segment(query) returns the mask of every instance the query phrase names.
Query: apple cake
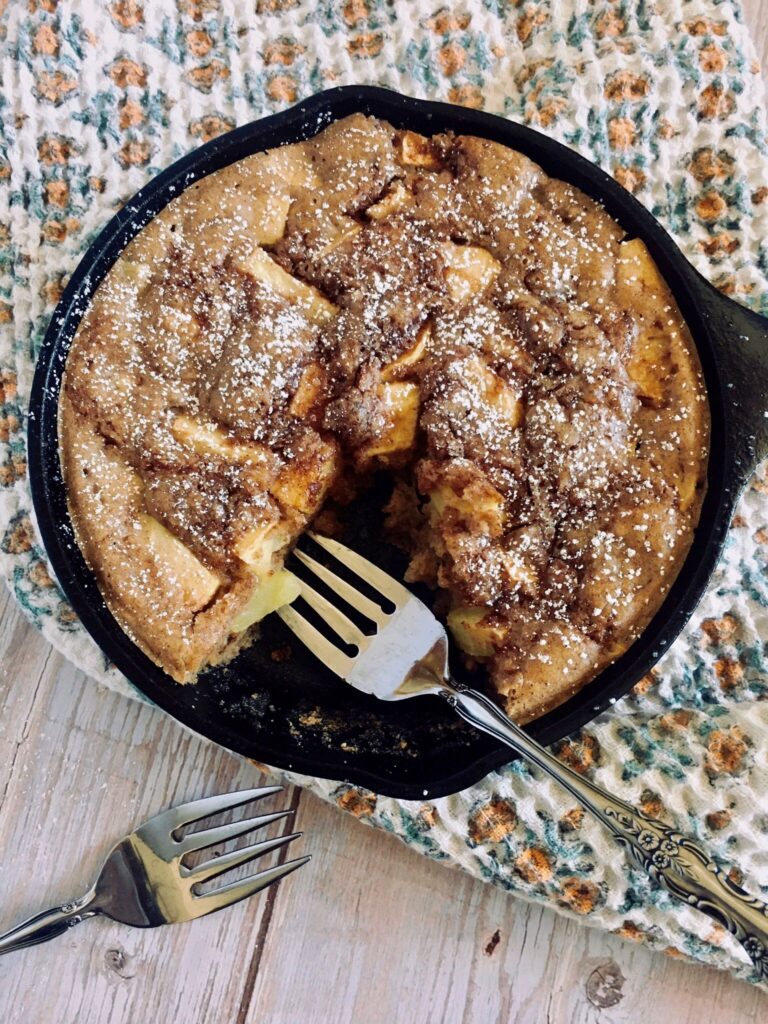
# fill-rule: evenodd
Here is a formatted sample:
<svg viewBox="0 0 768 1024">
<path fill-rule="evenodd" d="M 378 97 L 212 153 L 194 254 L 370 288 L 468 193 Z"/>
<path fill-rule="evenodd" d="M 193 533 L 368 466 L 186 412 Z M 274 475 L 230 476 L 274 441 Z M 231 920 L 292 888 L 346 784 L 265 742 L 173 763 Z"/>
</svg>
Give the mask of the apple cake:
<svg viewBox="0 0 768 1024">
<path fill-rule="evenodd" d="M 359 114 L 332 124 L 314 138 L 248 157 L 191 185 L 140 231 L 114 264 L 91 300 L 69 351 L 60 402 L 61 455 L 76 538 L 114 616 L 139 647 L 179 683 L 186 683 L 254 638 L 257 621 L 298 594 L 298 583 L 283 563 L 295 540 L 322 511 L 320 525 L 337 522 L 346 502 L 382 470 L 391 475 L 391 497 L 383 513 L 388 537 L 410 555 L 407 578 L 436 588 L 438 608 L 470 667 L 484 667 L 492 688 L 513 717 L 526 720 L 559 703 L 625 650 L 659 607 L 691 543 L 704 487 L 709 417 L 700 366 L 684 320 L 642 241 L 632 238 L 597 204 L 572 186 L 549 177 L 525 155 L 486 139 L 446 134 L 428 138 Z"/>
</svg>

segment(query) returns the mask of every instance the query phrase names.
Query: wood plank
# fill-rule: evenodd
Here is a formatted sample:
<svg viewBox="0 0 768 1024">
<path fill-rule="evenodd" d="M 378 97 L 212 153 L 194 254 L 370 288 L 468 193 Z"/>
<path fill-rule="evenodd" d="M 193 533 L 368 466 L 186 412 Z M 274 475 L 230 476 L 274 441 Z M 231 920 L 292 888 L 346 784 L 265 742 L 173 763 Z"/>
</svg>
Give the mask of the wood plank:
<svg viewBox="0 0 768 1024">
<path fill-rule="evenodd" d="M 301 872 L 277 902 L 246 1022 L 300 1022 L 304 1024 L 388 1024 L 406 1020 L 439 1024 L 567 1022 L 571 1024 L 600 1024 L 673 1019 L 682 1024 L 721 1019 L 736 1024 L 766 1019 L 767 996 L 724 973 L 686 964 L 560 917 L 547 909 L 526 903 L 409 851 L 398 840 L 366 828 L 309 794 L 302 795 L 299 820 L 314 858 L 311 871 Z"/>
<path fill-rule="evenodd" d="M 0 1019 L 17 1012 L 29 1024 L 78 1019 L 78 1024 L 122 1024 L 151 1016 L 159 1006 L 192 1024 L 218 1019 L 245 1024 L 305 1024 L 353 1021 L 501 1022 L 598 1020 L 586 990 L 595 969 L 620 971 L 616 1005 L 600 1010 L 602 1023 L 636 1020 L 641 1009 L 674 1010 L 682 1024 L 717 1010 L 733 1024 L 757 1021 L 766 1011 L 765 996 L 728 976 L 681 964 L 556 916 L 414 854 L 391 837 L 369 830 L 308 794 L 302 794 L 297 824 L 306 831 L 304 849 L 314 854 L 313 863 L 268 895 L 191 925 L 143 932 L 102 921 L 88 922 L 55 942 L 0 959 Z M 182 730 L 165 715 L 96 687 L 52 652 L 15 609 L 0 607 L 0 727 L 0 863 L 0 906 L 8 923 L 80 891 L 113 841 L 132 824 L 176 801 L 255 782 L 256 769 Z"/>
<path fill-rule="evenodd" d="M 185 799 L 259 784 L 261 777 L 252 765 L 186 732 L 163 713 L 103 690 L 71 667 L 43 641 L 15 610 L 6 609 L 0 620 L 0 699 L 2 706 L 0 745 L 0 903 L 3 927 L 85 891 L 113 842 L 148 816 Z M 182 1021 L 234 1020 L 249 986 L 249 969 L 262 944 L 277 889 L 229 910 L 184 926 L 143 931 L 101 920 L 87 922 L 51 943 L 0 958 L 0 1019 L 36 1023 L 79 1020 L 80 1024 L 152 1019 L 155 1007 Z M 288 806 L 290 791 L 260 803 L 260 808 Z"/>
</svg>

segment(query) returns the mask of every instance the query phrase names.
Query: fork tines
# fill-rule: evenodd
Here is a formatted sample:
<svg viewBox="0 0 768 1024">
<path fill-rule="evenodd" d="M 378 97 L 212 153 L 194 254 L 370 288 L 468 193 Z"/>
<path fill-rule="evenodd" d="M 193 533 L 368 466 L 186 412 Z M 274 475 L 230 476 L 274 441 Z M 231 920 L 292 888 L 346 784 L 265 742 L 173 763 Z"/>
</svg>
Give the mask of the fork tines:
<svg viewBox="0 0 768 1024">
<path fill-rule="evenodd" d="M 410 592 L 385 572 L 356 552 L 333 540 L 314 533 L 308 533 L 311 539 L 398 609 L 411 598 Z M 330 569 L 297 547 L 294 551 L 294 556 L 336 595 L 379 628 L 383 627 L 392 616 L 380 605 Z M 343 652 L 293 606 L 284 606 L 276 612 L 300 640 L 338 676 L 347 677 L 355 660 Z M 300 580 L 301 596 L 339 638 L 344 643 L 357 648 L 356 656 L 367 649 L 376 635 L 368 635 L 331 601 L 322 595 L 304 580 Z"/>
<path fill-rule="evenodd" d="M 202 914 L 214 911 L 246 898 L 280 879 L 305 864 L 312 858 L 308 855 L 276 865 L 240 880 L 234 881 L 202 894 L 196 892 L 196 887 L 268 853 L 287 845 L 303 834 L 298 832 L 277 836 L 212 858 L 193 867 L 187 867 L 180 860 L 187 855 L 232 840 L 292 815 L 294 811 L 289 809 L 272 812 L 189 833 L 178 839 L 175 834 L 183 827 L 224 811 L 232 810 L 258 799 L 281 792 L 282 786 L 269 786 L 209 797 L 179 805 L 154 819 L 152 825 L 167 829 L 175 857 L 179 859 L 178 873 L 189 885 Z"/>
</svg>

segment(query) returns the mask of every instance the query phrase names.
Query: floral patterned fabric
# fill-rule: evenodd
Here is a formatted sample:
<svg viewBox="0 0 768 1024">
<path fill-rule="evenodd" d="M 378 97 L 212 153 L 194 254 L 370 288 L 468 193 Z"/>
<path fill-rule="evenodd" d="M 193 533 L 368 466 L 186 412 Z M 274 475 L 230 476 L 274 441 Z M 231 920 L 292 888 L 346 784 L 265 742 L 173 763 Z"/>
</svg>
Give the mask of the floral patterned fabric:
<svg viewBox="0 0 768 1024">
<path fill-rule="evenodd" d="M 25 411 L 37 349 L 63 285 L 93 236 L 123 201 L 165 165 L 205 140 L 332 84 L 367 82 L 497 112 L 545 131 L 601 164 L 653 211 L 700 270 L 729 294 L 768 314 L 768 163 L 763 85 L 738 5 L 728 0 L 462 0 L 346 0 L 154 0 L 0 0 L 0 559 L 5 577 L 23 609 L 54 645 L 91 675 L 125 694 L 133 691 L 90 642 L 54 582 L 34 530 L 25 471 Z M 756 895 L 768 896 L 768 480 L 762 469 L 742 500 L 721 564 L 695 617 L 673 649 L 631 695 L 559 748 L 560 757 L 610 790 L 699 837 Z M 755 980 L 739 946 L 712 921 L 676 903 L 630 865 L 609 836 L 540 773 L 516 763 L 459 795 L 430 802 L 399 802 L 351 787 L 304 778 L 297 781 L 375 827 L 395 833 L 416 850 L 488 881 L 674 956 L 688 956 Z"/>
</svg>

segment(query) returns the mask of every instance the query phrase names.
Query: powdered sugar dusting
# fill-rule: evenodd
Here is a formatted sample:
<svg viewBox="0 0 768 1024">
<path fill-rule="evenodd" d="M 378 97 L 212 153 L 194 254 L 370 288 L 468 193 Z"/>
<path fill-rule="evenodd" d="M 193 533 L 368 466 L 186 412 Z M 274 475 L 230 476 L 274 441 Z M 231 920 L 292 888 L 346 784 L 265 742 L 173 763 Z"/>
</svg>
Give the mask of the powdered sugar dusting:
<svg viewBox="0 0 768 1024">
<path fill-rule="evenodd" d="M 151 655 L 166 666 L 175 656 L 186 678 L 228 643 L 231 619 L 252 588 L 330 496 L 362 486 L 371 468 L 389 468 L 399 482 L 389 512 L 389 527 L 412 554 L 409 575 L 448 592 L 447 607 L 464 619 L 457 637 L 474 657 L 488 661 L 497 688 L 525 712 L 527 692 L 543 707 L 557 687 L 578 685 L 627 645 L 662 598 L 687 548 L 697 514 L 707 439 L 705 402 L 697 364 L 678 311 L 651 264 L 602 209 L 569 185 L 548 178 L 526 157 L 486 140 L 441 135 L 430 141 L 356 114 L 303 143 L 246 159 L 190 186 L 136 236 L 95 296 L 71 349 L 64 390 L 71 409 L 68 479 L 83 544 L 107 531 L 135 538 L 109 556 L 95 543 L 88 552 L 107 594 Z M 132 488 L 130 501 L 96 507 L 76 470 L 78 431 L 93 443 L 89 458 L 119 464 Z M 182 562 L 164 572 L 148 555 L 144 528 L 147 515 L 177 538 L 197 566 L 197 590 L 184 589 Z M 179 604 L 168 611 L 168 586 Z"/>
</svg>

